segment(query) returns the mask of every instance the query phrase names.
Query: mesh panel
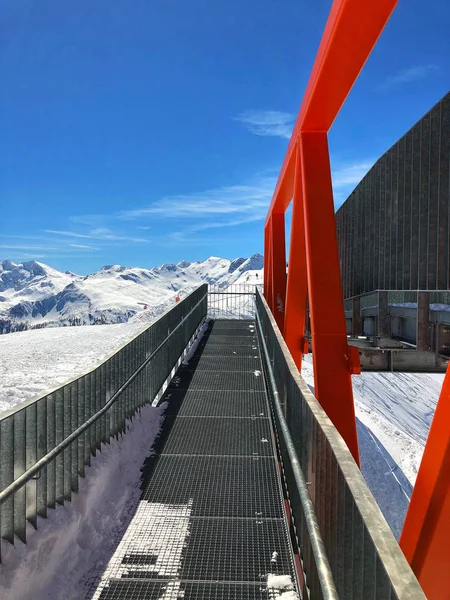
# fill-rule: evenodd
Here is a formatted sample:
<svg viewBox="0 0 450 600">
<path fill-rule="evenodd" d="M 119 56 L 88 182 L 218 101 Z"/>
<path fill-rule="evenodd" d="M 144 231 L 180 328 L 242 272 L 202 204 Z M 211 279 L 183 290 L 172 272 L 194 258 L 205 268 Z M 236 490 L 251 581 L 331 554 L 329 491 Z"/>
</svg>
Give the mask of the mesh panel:
<svg viewBox="0 0 450 600">
<path fill-rule="evenodd" d="M 277 464 L 274 458 L 248 457 L 214 457 L 168 456 L 164 455 L 159 458 L 150 480 L 143 490 L 142 498 L 149 501 L 172 505 L 192 503 L 191 515 L 195 516 L 283 518 L 281 496 L 276 472 Z"/>
<path fill-rule="evenodd" d="M 265 394 L 260 392 L 208 391 L 172 390 L 171 388 L 164 397 L 164 401 L 168 402 L 168 406 L 166 410 L 166 415 L 190 416 L 205 417 L 265 417 L 269 416 Z"/>
</svg>

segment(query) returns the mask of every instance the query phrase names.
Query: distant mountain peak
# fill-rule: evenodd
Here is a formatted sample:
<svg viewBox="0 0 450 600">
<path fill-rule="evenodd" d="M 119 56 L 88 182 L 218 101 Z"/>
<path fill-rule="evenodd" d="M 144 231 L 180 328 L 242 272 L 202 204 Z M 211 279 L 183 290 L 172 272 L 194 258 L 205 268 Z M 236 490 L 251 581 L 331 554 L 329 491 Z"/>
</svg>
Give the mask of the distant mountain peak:
<svg viewBox="0 0 450 600">
<path fill-rule="evenodd" d="M 149 313 L 163 302 L 168 306 L 175 301 L 176 293 L 186 294 L 204 283 L 218 285 L 223 288 L 235 283 L 259 283 L 263 279 L 253 272 L 263 268 L 263 258 L 259 253 L 247 258 L 240 257 L 233 260 L 212 256 L 203 261 L 191 262 L 183 260 L 176 264 L 168 263 L 149 269 L 112 264 L 103 266 L 99 271 L 85 276 L 80 276 L 68 271 L 64 273 L 37 261 L 29 261 L 19 264 L 6 260 L 0 263 L 0 334 L 31 327 L 125 322 L 134 316 L 139 317 L 145 306 Z"/>
</svg>

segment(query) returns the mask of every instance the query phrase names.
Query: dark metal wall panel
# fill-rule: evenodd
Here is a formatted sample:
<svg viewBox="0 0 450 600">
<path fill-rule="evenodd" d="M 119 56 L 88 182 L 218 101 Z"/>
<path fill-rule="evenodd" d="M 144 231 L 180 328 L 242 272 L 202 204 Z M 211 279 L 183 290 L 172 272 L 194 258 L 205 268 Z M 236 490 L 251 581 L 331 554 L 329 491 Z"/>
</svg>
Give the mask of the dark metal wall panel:
<svg viewBox="0 0 450 600">
<path fill-rule="evenodd" d="M 449 289 L 450 249 L 449 237 L 450 231 L 450 92 L 417 123 L 391 148 L 382 156 L 337 212 L 336 218 L 343 289 L 346 298 L 376 289 L 423 290 Z"/>
<path fill-rule="evenodd" d="M 443 100 L 440 104 L 440 145 L 439 168 L 439 231 L 438 254 L 438 289 L 447 289 L 450 287 L 449 274 L 449 216 L 450 204 L 447 200 L 450 194 L 449 184 L 450 142 L 450 93 Z"/>
<path fill-rule="evenodd" d="M 440 135 L 440 106 L 436 106 L 430 113 L 429 180 L 428 215 L 428 240 L 427 263 L 427 289 L 437 289 L 438 230 L 439 208 L 439 157 Z"/>
<path fill-rule="evenodd" d="M 405 174 L 404 201 L 404 269 L 403 290 L 411 289 L 411 244 L 412 222 L 412 157 L 413 135 L 411 130 L 404 136 L 405 142 L 405 163 L 404 170 Z"/>
</svg>

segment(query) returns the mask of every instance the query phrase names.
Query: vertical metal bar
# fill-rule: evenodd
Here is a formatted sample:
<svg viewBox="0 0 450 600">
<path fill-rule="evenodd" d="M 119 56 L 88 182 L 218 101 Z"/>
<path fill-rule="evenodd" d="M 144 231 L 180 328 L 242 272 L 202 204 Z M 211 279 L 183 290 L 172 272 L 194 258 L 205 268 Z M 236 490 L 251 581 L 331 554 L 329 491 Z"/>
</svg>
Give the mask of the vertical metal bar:
<svg viewBox="0 0 450 600">
<path fill-rule="evenodd" d="M 78 380 L 77 399 L 77 416 L 78 426 L 82 425 L 85 421 L 86 417 L 85 412 L 85 383 L 86 377 L 84 376 Z M 80 476 L 85 477 L 85 455 L 86 437 L 86 433 L 82 433 L 78 438 L 77 445 L 77 459 L 78 467 L 77 471 Z"/>
<path fill-rule="evenodd" d="M 100 389 L 101 397 L 101 406 L 103 407 L 107 401 L 106 396 L 107 390 L 106 365 L 104 362 L 99 368 L 101 379 L 100 378 L 101 385 Z M 101 439 L 104 444 L 108 440 L 107 431 L 107 421 L 109 417 L 107 413 L 101 417 Z"/>
<path fill-rule="evenodd" d="M 0 421 L 0 489 L 4 489 L 14 481 L 14 415 L 5 418 Z M 14 496 L 12 496 L 0 506 L 0 537 L 8 541 L 12 544 L 14 543 Z"/>
<path fill-rule="evenodd" d="M 46 397 L 46 418 L 47 432 L 46 451 L 48 452 L 56 446 L 56 431 L 57 427 L 55 394 L 51 394 Z M 57 470 L 56 466 L 61 457 L 58 457 L 47 465 L 47 508 L 55 508 L 57 484 Z"/>
<path fill-rule="evenodd" d="M 45 456 L 47 449 L 47 425 L 48 421 L 47 410 L 47 398 L 45 397 L 36 402 L 37 414 L 37 460 Z M 45 466 L 41 471 L 36 482 L 36 504 L 37 514 L 42 517 L 47 517 L 47 490 L 49 485 L 48 476 L 48 466 Z"/>
<path fill-rule="evenodd" d="M 92 395 L 91 374 L 89 373 L 84 376 L 85 413 L 85 418 L 87 421 L 92 414 Z M 84 448 L 85 462 L 85 466 L 90 466 L 91 462 L 92 448 L 93 427 L 89 427 L 85 433 Z"/>
<path fill-rule="evenodd" d="M 63 387 L 63 440 L 72 432 L 72 409 L 71 386 L 69 384 Z M 71 501 L 72 479 L 72 450 L 70 446 L 63 451 L 64 465 L 64 499 Z"/>
<path fill-rule="evenodd" d="M 14 414 L 14 448 L 13 452 L 14 460 L 14 480 L 25 472 L 26 468 L 26 416 L 25 409 Z M 24 486 L 14 494 L 14 531 L 21 541 L 26 542 L 26 490 Z"/>
<path fill-rule="evenodd" d="M 76 440 L 70 445 L 71 455 L 71 490 L 75 492 L 78 491 L 78 440 Z M 71 404 L 71 432 L 75 430 L 78 426 L 78 380 L 76 380 L 70 384 Z"/>
<path fill-rule="evenodd" d="M 90 412 L 90 417 L 95 413 L 97 409 L 96 404 L 96 370 L 90 372 L 87 376 L 87 381 L 89 389 L 89 395 L 86 396 L 87 402 L 89 398 Z M 89 430 L 89 439 L 91 451 L 91 456 L 96 456 L 97 449 L 96 445 L 97 427 L 97 423 L 93 423 Z"/>
<path fill-rule="evenodd" d="M 37 460 L 37 406 L 35 402 L 25 408 L 26 417 L 25 421 L 26 447 L 25 466 L 27 470 L 33 466 Z M 26 499 L 26 518 L 36 530 L 37 526 L 37 479 L 32 479 L 25 485 Z"/>
</svg>

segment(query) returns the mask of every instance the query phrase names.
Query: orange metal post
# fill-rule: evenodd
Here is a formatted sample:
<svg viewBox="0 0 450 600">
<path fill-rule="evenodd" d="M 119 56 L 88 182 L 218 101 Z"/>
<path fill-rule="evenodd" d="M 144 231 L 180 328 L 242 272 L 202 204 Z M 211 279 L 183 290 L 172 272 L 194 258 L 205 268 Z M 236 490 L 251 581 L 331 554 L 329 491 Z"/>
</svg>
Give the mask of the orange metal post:
<svg viewBox="0 0 450 600">
<path fill-rule="evenodd" d="M 447 370 L 441 393 L 424 452 L 400 540 L 400 546 L 423 588 L 426 595 L 430 600 L 448 600 L 450 596 L 450 369 Z"/>
<path fill-rule="evenodd" d="M 284 327 L 284 336 L 289 349 L 298 369 L 301 370 L 302 358 L 304 343 L 304 337 L 307 297 L 307 278 L 304 221 L 303 214 L 303 201 L 300 148 L 298 143 L 296 155 L 293 206 L 287 282 L 286 297 L 286 305 Z"/>
<path fill-rule="evenodd" d="M 264 295 L 267 301 L 269 296 L 269 259 L 270 227 L 270 222 L 266 222 L 264 229 L 264 284 L 263 282 Z"/>
<path fill-rule="evenodd" d="M 286 259 L 285 236 L 285 220 L 284 213 L 277 213 L 272 215 L 271 221 L 272 275 L 272 311 L 280 331 L 283 333 L 284 327 L 285 301 L 286 293 Z"/>
<path fill-rule="evenodd" d="M 355 460 L 359 465 L 359 456 L 351 378 L 351 356 L 347 343 L 347 339 L 338 253 L 336 229 L 328 146 L 326 133 L 302 133 L 300 139 L 307 263 L 307 273 L 311 320 L 313 358 L 315 378 L 315 394 L 326 412 L 346 442 Z"/>
<path fill-rule="evenodd" d="M 272 223 L 272 217 L 267 225 L 267 235 L 268 239 L 267 256 L 267 293 L 266 298 L 270 308 L 273 312 L 273 256 Z"/>
</svg>

